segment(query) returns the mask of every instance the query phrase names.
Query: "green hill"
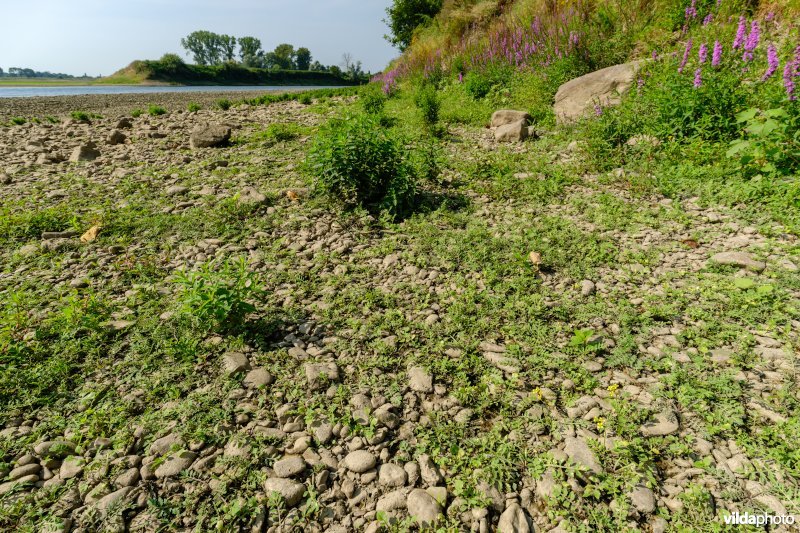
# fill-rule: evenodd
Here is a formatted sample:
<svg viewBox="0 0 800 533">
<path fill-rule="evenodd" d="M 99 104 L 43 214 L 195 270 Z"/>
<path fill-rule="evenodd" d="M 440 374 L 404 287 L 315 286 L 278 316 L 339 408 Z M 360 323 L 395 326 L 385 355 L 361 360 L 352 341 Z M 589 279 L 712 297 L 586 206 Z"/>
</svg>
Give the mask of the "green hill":
<svg viewBox="0 0 800 533">
<path fill-rule="evenodd" d="M 192 85 L 293 85 L 326 86 L 358 85 L 365 80 L 354 80 L 336 75 L 330 72 L 286 70 L 273 70 L 250 68 L 231 63 L 211 66 L 192 65 L 181 62 L 169 62 L 149 60 L 137 60 L 109 77 L 101 79 L 99 83 L 116 84 L 169 84 Z"/>
</svg>

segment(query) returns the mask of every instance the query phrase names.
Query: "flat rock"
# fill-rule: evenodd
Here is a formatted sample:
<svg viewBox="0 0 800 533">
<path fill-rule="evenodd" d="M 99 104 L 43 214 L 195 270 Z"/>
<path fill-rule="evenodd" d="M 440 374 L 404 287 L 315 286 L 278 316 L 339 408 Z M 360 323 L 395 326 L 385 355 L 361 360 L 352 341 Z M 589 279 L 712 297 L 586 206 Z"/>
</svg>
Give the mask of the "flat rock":
<svg viewBox="0 0 800 533">
<path fill-rule="evenodd" d="M 654 492 L 649 488 L 641 486 L 637 486 L 629 495 L 632 505 L 638 512 L 646 515 L 653 514 L 656 509 L 656 500 Z"/>
<path fill-rule="evenodd" d="M 177 448 L 181 448 L 185 447 L 185 443 L 181 437 L 175 433 L 171 433 L 154 441 L 149 448 L 149 453 L 152 455 L 163 455 L 174 447 Z"/>
<path fill-rule="evenodd" d="M 243 381 L 244 385 L 253 388 L 257 388 L 269 385 L 275 380 L 271 373 L 264 368 L 258 367 L 248 372 Z"/>
<path fill-rule="evenodd" d="M 265 204 L 267 201 L 267 197 L 263 193 L 252 187 L 245 187 L 239 192 L 237 200 L 239 204 L 253 206 Z"/>
<path fill-rule="evenodd" d="M 529 124 L 532 118 L 528 113 L 524 111 L 503 109 L 496 111 L 492 114 L 491 121 L 491 127 L 496 128 L 502 126 L 519 122 L 524 122 L 526 126 Z"/>
<path fill-rule="evenodd" d="M 110 512 L 113 508 L 118 507 L 133 490 L 133 487 L 124 487 L 103 497 L 95 504 L 95 508 L 102 512 Z"/>
<path fill-rule="evenodd" d="M 304 459 L 298 456 L 289 456 L 274 462 L 273 469 L 276 475 L 281 478 L 288 478 L 296 476 L 302 473 L 306 469 L 307 465 Z"/>
<path fill-rule="evenodd" d="M 407 475 L 404 469 L 399 465 L 392 463 L 381 464 L 378 472 L 379 476 L 378 479 L 380 484 L 384 486 L 397 488 L 405 486 L 407 479 Z"/>
<path fill-rule="evenodd" d="M 312 390 L 317 390 L 324 387 L 329 383 L 338 381 L 340 379 L 338 365 L 332 363 L 306 363 L 304 366 L 307 381 Z"/>
<path fill-rule="evenodd" d="M 429 393 L 433 392 L 433 377 L 425 368 L 417 366 L 411 368 L 408 370 L 409 380 L 409 386 L 414 392 Z"/>
<path fill-rule="evenodd" d="M 630 90 L 642 65 L 642 61 L 635 61 L 605 68 L 568 81 L 560 86 L 555 96 L 554 113 L 559 123 L 573 122 L 593 110 L 595 104 L 605 107 L 619 104 L 623 95 Z"/>
<path fill-rule="evenodd" d="M 206 124 L 195 127 L 192 131 L 190 137 L 190 146 L 195 149 L 200 148 L 206 148 L 222 146 L 230 140 L 231 134 L 231 128 L 222 125 Z"/>
<path fill-rule="evenodd" d="M 180 451 L 171 456 L 163 463 L 156 468 L 155 473 L 156 478 L 162 479 L 176 476 L 190 467 L 195 460 L 197 456 L 195 453 L 188 451 Z"/>
<path fill-rule="evenodd" d="M 78 456 L 71 456 L 66 458 L 65 458 L 59 471 L 59 476 L 63 479 L 71 479 L 81 474 L 85 468 L 86 462 L 85 458 Z"/>
<path fill-rule="evenodd" d="M 55 458 L 60 459 L 74 454 L 75 450 L 75 444 L 69 441 L 63 440 L 54 440 L 52 441 L 47 441 L 37 444 L 34 448 L 34 453 L 43 458 Z"/>
<path fill-rule="evenodd" d="M 344 458 L 343 465 L 349 470 L 356 473 L 364 473 L 375 468 L 377 461 L 375 457 L 371 452 L 364 450 L 358 450 L 350 453 Z"/>
<path fill-rule="evenodd" d="M 85 161 L 91 161 L 98 158 L 101 154 L 93 142 L 88 142 L 86 144 L 76 147 L 71 154 L 68 161 L 75 163 Z"/>
<path fill-rule="evenodd" d="M 435 524 L 443 515 L 442 507 L 439 504 L 429 493 L 422 489 L 414 489 L 408 496 L 406 504 L 409 515 L 421 526 L 429 526 Z"/>
<path fill-rule="evenodd" d="M 521 142 L 528 138 L 529 132 L 526 121 L 520 121 L 500 126 L 495 129 L 495 140 L 498 142 Z"/>
<path fill-rule="evenodd" d="M 400 489 L 383 495 L 377 502 L 376 511 L 381 512 L 386 512 L 403 509 L 407 507 L 407 500 L 408 496 L 406 490 Z"/>
<path fill-rule="evenodd" d="M 751 271 L 759 273 L 766 269 L 766 263 L 761 261 L 757 261 L 747 254 L 742 252 L 722 252 L 714 255 L 710 258 L 710 262 L 725 265 L 735 266 L 740 268 L 744 268 Z"/>
<path fill-rule="evenodd" d="M 603 470 L 595 454 L 584 440 L 567 436 L 565 440 L 565 446 L 564 451 L 569 458 L 574 462 L 587 468 L 592 472 L 599 474 Z"/>
<path fill-rule="evenodd" d="M 680 428 L 680 424 L 677 415 L 674 411 L 663 411 L 655 416 L 653 421 L 641 426 L 640 430 L 644 436 L 653 437 L 670 435 L 677 432 Z"/>
<path fill-rule="evenodd" d="M 281 478 L 270 478 L 265 481 L 264 488 L 267 493 L 277 493 L 285 500 L 287 507 L 295 507 L 301 500 L 306 489 L 304 484 L 289 479 Z"/>
<path fill-rule="evenodd" d="M 516 503 L 509 505 L 500 517 L 496 532 L 499 533 L 530 533 L 533 529 L 531 523 L 524 510 Z"/>
<path fill-rule="evenodd" d="M 246 355 L 239 352 L 229 352 L 224 355 L 222 364 L 223 372 L 227 377 L 243 371 L 250 369 L 250 364 Z"/>
</svg>

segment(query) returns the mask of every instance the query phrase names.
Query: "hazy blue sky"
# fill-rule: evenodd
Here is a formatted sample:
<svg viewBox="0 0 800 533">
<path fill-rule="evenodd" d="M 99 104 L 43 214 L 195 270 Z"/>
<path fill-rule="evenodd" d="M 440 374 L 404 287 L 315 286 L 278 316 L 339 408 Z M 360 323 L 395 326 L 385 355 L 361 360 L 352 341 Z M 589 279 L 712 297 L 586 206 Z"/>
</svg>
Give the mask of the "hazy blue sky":
<svg viewBox="0 0 800 533">
<path fill-rule="evenodd" d="M 281 42 L 308 47 L 315 59 L 327 65 L 340 63 L 342 53 L 347 52 L 363 62 L 365 70 L 380 71 L 397 53 L 382 37 L 388 31 L 382 21 L 390 0 L 0 0 L 0 68 L 18 67 L 72 74 L 108 75 L 136 59 L 156 59 L 168 51 L 184 54 L 179 39 L 195 30 L 201 29 L 238 36 L 251 35 L 260 39 L 268 52 Z"/>
</svg>

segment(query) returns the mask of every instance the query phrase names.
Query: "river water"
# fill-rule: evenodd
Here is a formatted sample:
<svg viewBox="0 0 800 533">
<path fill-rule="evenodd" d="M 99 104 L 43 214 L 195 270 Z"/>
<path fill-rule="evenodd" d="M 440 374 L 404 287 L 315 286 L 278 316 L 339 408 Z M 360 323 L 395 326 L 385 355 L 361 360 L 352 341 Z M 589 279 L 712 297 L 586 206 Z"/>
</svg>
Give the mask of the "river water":
<svg viewBox="0 0 800 533">
<path fill-rule="evenodd" d="M 66 86 L 49 87 L 45 86 L 27 87 L 4 87 L 0 85 L 0 98 L 23 97 L 69 96 L 78 95 L 138 94 L 169 93 L 216 92 L 237 92 L 242 91 L 281 92 L 334 88 L 327 86 L 128 86 L 124 85 Z"/>
</svg>

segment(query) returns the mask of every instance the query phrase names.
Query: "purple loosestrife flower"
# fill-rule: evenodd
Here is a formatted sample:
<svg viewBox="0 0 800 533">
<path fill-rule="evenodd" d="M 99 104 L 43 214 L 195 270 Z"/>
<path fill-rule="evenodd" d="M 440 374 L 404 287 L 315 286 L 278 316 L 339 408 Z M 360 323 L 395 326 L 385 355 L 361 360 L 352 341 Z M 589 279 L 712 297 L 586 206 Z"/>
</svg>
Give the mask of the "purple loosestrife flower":
<svg viewBox="0 0 800 533">
<path fill-rule="evenodd" d="M 652 53 L 652 58 L 654 61 L 658 60 L 658 53 L 654 50 Z"/>
<path fill-rule="evenodd" d="M 744 16 L 740 16 L 736 36 L 733 45 L 733 49 L 737 49 L 744 45 L 746 34 L 746 20 Z"/>
<path fill-rule="evenodd" d="M 702 84 L 702 69 L 698 67 L 695 72 L 694 80 L 693 84 L 695 88 L 699 88 Z"/>
<path fill-rule="evenodd" d="M 709 13 L 704 19 L 702 23 L 703 26 L 707 26 L 712 22 L 713 18 L 713 17 L 712 13 Z"/>
<path fill-rule="evenodd" d="M 796 100 L 796 95 L 794 94 L 795 86 L 793 78 L 795 73 L 794 70 L 795 70 L 793 62 L 787 62 L 784 69 L 783 74 L 783 80 L 788 99 L 792 101 Z"/>
<path fill-rule="evenodd" d="M 603 114 L 603 108 L 597 103 L 595 103 L 594 106 L 595 115 L 599 117 L 600 116 Z"/>
<path fill-rule="evenodd" d="M 745 51 L 743 55 L 743 60 L 747 62 L 753 60 L 753 52 L 758 46 L 760 39 L 760 30 L 758 24 L 758 22 L 754 20 L 751 25 L 751 30 L 747 38 L 747 40 L 744 46 Z"/>
<path fill-rule="evenodd" d="M 704 42 L 700 47 L 698 54 L 698 56 L 700 64 L 704 64 L 707 60 L 708 54 L 708 45 Z"/>
<path fill-rule="evenodd" d="M 688 61 L 689 55 L 692 48 L 692 41 L 693 40 L 689 39 L 686 44 L 684 54 L 681 62 L 678 69 L 678 73 L 682 73 L 686 64 Z"/>
<path fill-rule="evenodd" d="M 762 82 L 773 76 L 777 70 L 779 66 L 779 60 L 776 48 L 771 42 L 767 51 L 768 67 L 766 71 L 762 77 Z"/>
<path fill-rule="evenodd" d="M 712 67 L 719 67 L 721 63 L 722 55 L 722 46 L 719 41 L 715 41 L 714 48 L 712 55 Z"/>
</svg>

